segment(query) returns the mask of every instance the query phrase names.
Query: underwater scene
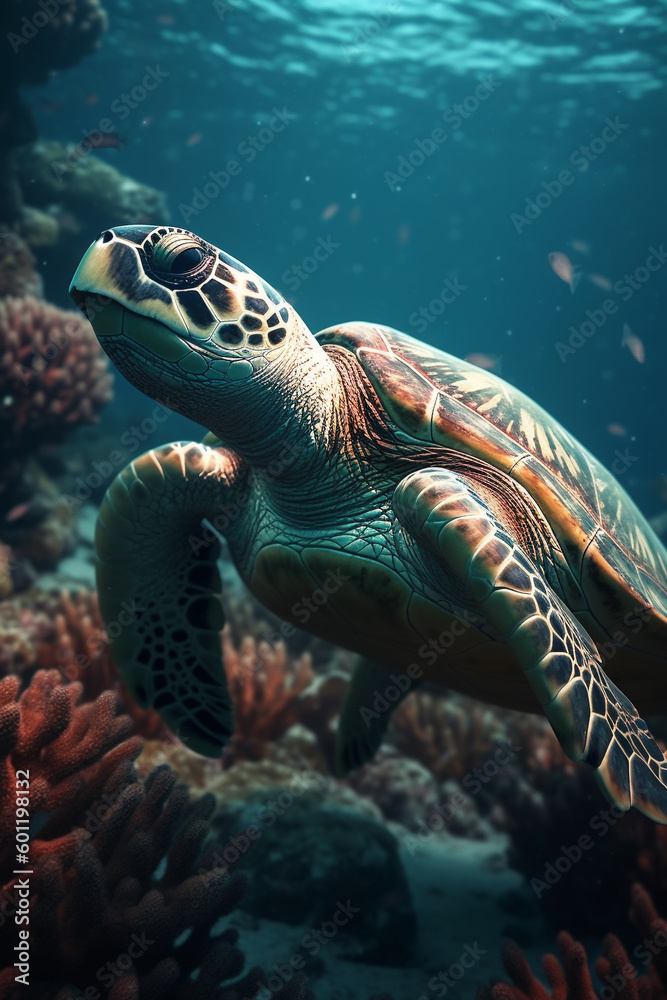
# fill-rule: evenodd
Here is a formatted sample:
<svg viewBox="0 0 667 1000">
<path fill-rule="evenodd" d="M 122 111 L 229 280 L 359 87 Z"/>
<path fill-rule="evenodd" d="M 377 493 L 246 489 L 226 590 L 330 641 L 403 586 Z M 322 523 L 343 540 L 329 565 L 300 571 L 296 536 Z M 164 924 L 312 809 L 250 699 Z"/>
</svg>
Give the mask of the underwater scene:
<svg viewBox="0 0 667 1000">
<path fill-rule="evenodd" d="M 666 0 L 137 0 L 2 0 L 0 21 L 0 1000 L 667 1000 L 667 452 L 665 448 L 667 237 L 665 175 Z"/>
</svg>

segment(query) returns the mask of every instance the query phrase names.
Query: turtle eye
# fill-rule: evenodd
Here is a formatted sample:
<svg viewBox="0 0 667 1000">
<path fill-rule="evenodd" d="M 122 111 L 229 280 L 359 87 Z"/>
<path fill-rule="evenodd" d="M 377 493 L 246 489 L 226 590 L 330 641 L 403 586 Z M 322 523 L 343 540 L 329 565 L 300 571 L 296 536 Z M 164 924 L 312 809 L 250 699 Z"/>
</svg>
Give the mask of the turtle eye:
<svg viewBox="0 0 667 1000">
<path fill-rule="evenodd" d="M 205 259 L 206 255 L 202 247 L 191 236 L 181 233 L 169 233 L 153 247 L 152 266 L 158 272 L 166 276 L 184 276 L 196 271 Z"/>
</svg>

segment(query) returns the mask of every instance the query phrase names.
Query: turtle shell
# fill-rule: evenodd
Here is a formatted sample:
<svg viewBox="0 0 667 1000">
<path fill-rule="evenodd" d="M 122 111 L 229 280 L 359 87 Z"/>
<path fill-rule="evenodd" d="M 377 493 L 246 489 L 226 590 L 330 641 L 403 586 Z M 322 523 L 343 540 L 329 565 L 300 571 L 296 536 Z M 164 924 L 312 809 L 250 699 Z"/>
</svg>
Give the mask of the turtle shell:
<svg viewBox="0 0 667 1000">
<path fill-rule="evenodd" d="M 641 513 L 616 479 L 549 414 L 518 390 L 491 373 L 445 353 L 391 328 L 363 323 L 351 323 L 325 330 L 316 336 L 321 346 L 336 345 L 354 352 L 403 442 L 412 441 L 420 448 L 439 445 L 472 455 L 498 468 L 526 489 L 542 510 L 562 548 L 573 576 L 583 590 L 591 615 L 606 629 L 634 610 L 657 616 L 662 643 L 667 625 L 667 552 Z"/>
</svg>

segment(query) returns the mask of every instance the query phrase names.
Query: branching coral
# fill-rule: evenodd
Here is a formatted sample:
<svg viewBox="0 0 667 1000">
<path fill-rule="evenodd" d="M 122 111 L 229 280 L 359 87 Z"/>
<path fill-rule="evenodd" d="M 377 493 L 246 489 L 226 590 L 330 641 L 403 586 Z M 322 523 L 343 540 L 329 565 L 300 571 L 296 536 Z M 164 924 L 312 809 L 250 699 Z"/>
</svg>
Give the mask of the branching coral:
<svg viewBox="0 0 667 1000">
<path fill-rule="evenodd" d="M 412 694 L 401 704 L 392 717 L 391 740 L 402 753 L 419 761 L 440 781 L 449 779 L 459 781 L 476 767 L 481 766 L 497 749 L 497 740 L 508 738 L 508 729 L 504 713 L 477 702 L 454 695 L 442 695 L 419 691 Z"/>
<path fill-rule="evenodd" d="M 130 763 L 141 747 L 138 738 L 126 739 L 130 720 L 115 715 L 115 699 L 109 691 L 90 704 L 79 705 L 80 684 L 63 684 L 56 672 L 39 672 L 19 699 L 17 677 L 0 681 L 0 809 L 4 914 L 17 905 L 17 883 L 11 874 L 16 771 L 30 772 L 30 811 L 34 822 L 43 811 L 51 814 L 30 846 L 29 910 L 30 994 L 37 1000 L 83 995 L 88 988 L 105 989 L 107 997 L 151 998 L 158 995 L 166 1000 L 231 1000 L 236 996 L 254 996 L 262 980 L 260 970 L 252 969 L 233 989 L 222 984 L 241 975 L 244 961 L 232 929 L 212 936 L 212 926 L 235 906 L 244 888 L 243 876 L 230 876 L 217 865 L 216 845 L 207 842 L 214 797 L 205 795 L 195 806 L 188 806 L 186 789 L 174 786 L 174 773 L 167 767 L 157 768 L 143 783 Z M 16 983 L 11 935 L 4 934 L 0 952 L 0 995 L 9 1000 L 22 995 L 23 985 Z"/>
<path fill-rule="evenodd" d="M 667 923 L 657 915 L 649 894 L 639 885 L 633 888 L 631 918 L 644 940 L 633 951 L 633 958 L 648 970 L 639 975 L 620 939 L 615 934 L 607 934 L 603 944 L 603 953 L 595 963 L 596 974 L 603 985 L 600 993 L 594 986 L 588 967 L 586 952 L 583 945 L 573 939 L 569 933 L 561 932 L 557 938 L 561 957 L 560 961 L 552 954 L 545 955 L 543 961 L 544 973 L 550 988 L 550 993 L 534 975 L 527 960 L 516 944 L 508 941 L 503 954 L 503 963 L 514 984 L 499 982 L 479 993 L 479 1000 L 599 1000 L 600 996 L 615 996 L 623 1000 L 664 1000 L 667 996 L 667 958 L 664 953 L 667 942 Z"/>
<path fill-rule="evenodd" d="M 5 299 L 0 305 L 0 440 L 15 453 L 28 445 L 40 444 L 47 440 L 59 439 L 67 428 L 95 421 L 98 411 L 112 399 L 112 380 L 106 359 L 88 321 L 77 312 L 62 310 L 30 297 Z"/>
<path fill-rule="evenodd" d="M 299 719 L 299 705 L 302 695 L 314 678 L 309 657 L 305 655 L 293 665 L 283 644 L 272 647 L 265 643 L 258 645 L 251 637 L 246 637 L 238 648 L 234 646 L 227 628 L 222 634 L 224 664 L 234 708 L 235 733 L 226 755 L 229 762 L 242 758 L 259 759 L 264 755 L 266 744 L 279 738 Z"/>
</svg>

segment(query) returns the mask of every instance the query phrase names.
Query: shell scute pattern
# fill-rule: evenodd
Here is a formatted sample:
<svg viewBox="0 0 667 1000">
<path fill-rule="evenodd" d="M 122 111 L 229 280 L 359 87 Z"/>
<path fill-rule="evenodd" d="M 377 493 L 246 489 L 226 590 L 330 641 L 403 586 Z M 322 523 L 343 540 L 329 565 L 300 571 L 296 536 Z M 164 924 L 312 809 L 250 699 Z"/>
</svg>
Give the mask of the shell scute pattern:
<svg viewBox="0 0 667 1000">
<path fill-rule="evenodd" d="M 593 560 L 600 565 L 596 579 L 602 574 L 626 592 L 624 611 L 628 611 L 628 602 L 652 606 L 655 613 L 667 618 L 667 565 L 662 548 L 645 519 L 609 472 L 534 402 L 496 376 L 391 329 L 351 323 L 319 333 L 319 343 L 346 347 L 355 353 L 389 413 L 403 433 L 416 440 L 426 440 L 482 458 L 508 474 L 536 499 L 559 539 L 575 577 L 579 578 Z"/>
</svg>

